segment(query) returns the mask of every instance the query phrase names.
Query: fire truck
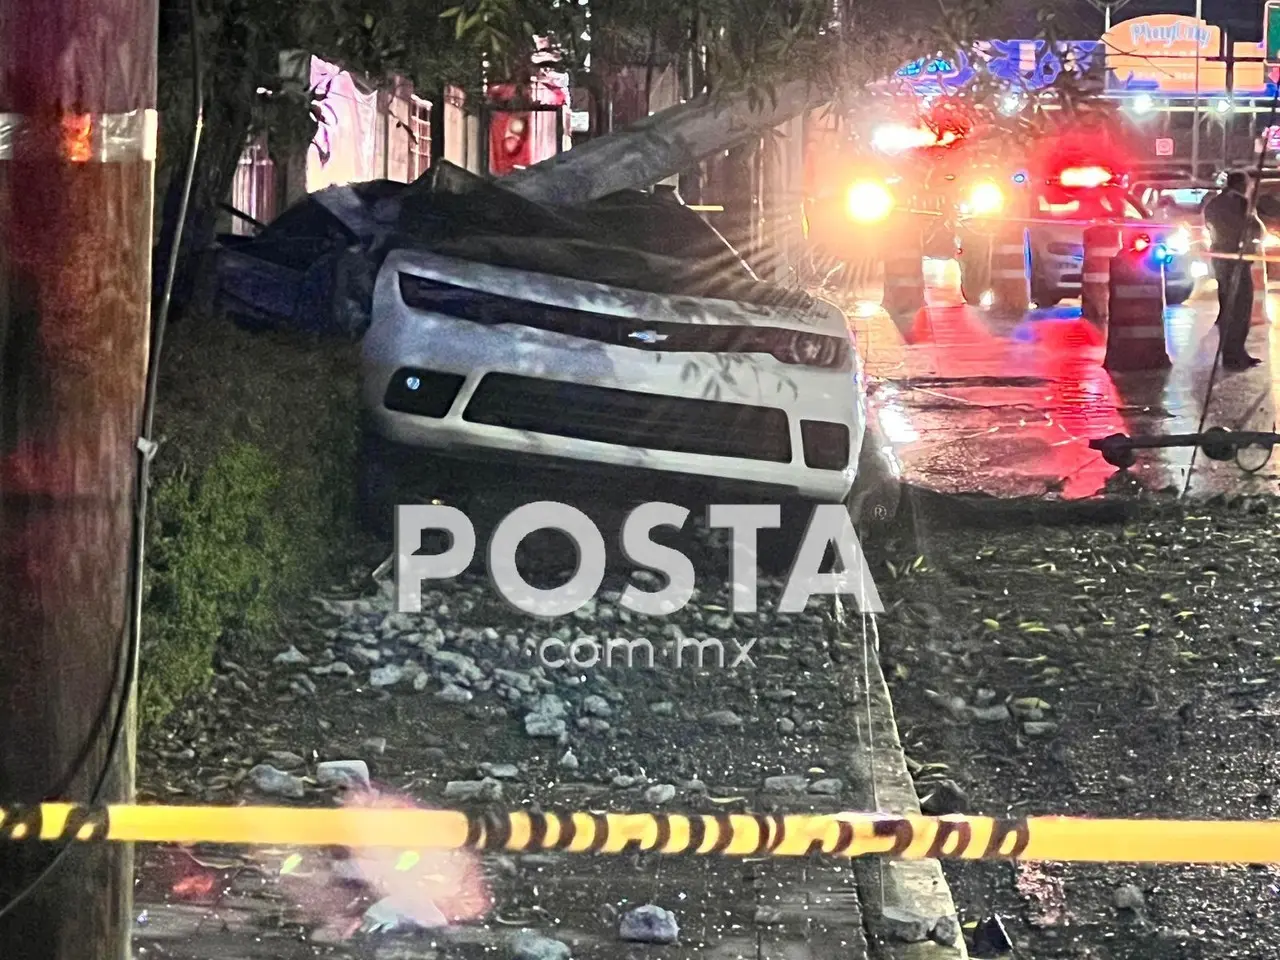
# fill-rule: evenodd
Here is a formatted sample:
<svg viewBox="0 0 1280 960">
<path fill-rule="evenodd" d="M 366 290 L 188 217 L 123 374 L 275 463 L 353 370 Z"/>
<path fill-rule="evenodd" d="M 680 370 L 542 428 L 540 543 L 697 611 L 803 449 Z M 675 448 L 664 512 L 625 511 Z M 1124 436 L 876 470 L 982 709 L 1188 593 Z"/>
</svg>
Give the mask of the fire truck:
<svg viewBox="0 0 1280 960">
<path fill-rule="evenodd" d="M 957 106 L 941 112 L 935 107 L 931 113 L 905 121 L 878 122 L 870 136 L 848 138 L 841 171 L 818 189 L 811 202 L 810 241 L 853 265 L 877 259 L 898 244 L 920 242 L 924 258 L 959 260 L 963 299 L 975 305 L 985 302 L 990 283 L 990 243 L 997 232 L 1021 233 L 1032 298 L 1038 306 L 1050 306 L 1081 293 L 1084 225 L 1089 222 L 1118 221 L 1126 241 L 1164 278 L 1167 302 L 1182 303 L 1194 290 L 1192 231 L 1159 222 L 1129 190 L 1130 152 L 1123 133 L 1101 118 L 1086 119 L 1070 132 L 1052 130 L 1027 137 L 1001 136 L 973 121 L 971 112 Z"/>
</svg>

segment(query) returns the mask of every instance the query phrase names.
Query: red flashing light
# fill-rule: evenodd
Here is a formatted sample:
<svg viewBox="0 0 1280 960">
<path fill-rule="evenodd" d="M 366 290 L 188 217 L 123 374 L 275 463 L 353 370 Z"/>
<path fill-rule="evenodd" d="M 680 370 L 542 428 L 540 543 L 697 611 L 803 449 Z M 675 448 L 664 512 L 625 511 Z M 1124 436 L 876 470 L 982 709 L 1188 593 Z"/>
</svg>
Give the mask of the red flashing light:
<svg viewBox="0 0 1280 960">
<path fill-rule="evenodd" d="M 1134 238 L 1131 245 L 1132 252 L 1141 253 L 1147 250 L 1150 246 L 1152 241 L 1150 236 L 1146 234 L 1141 234 Z"/>
<path fill-rule="evenodd" d="M 1059 182 L 1064 187 L 1081 187 L 1085 188 L 1106 186 L 1114 181 L 1115 175 L 1111 170 L 1100 166 L 1089 166 L 1087 167 L 1070 167 L 1063 170 L 1059 176 Z"/>
</svg>

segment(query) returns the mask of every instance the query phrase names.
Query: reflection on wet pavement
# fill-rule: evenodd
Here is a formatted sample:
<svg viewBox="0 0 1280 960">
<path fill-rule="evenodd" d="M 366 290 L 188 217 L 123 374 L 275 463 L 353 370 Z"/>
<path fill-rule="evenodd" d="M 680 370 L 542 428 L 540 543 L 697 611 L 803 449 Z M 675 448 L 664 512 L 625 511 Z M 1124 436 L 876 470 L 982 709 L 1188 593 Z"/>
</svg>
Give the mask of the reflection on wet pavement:
<svg viewBox="0 0 1280 960">
<path fill-rule="evenodd" d="M 947 270 L 934 269 L 926 307 L 911 318 L 895 322 L 866 300 L 847 307 L 868 375 L 870 397 L 887 438 L 897 447 L 909 481 L 946 492 L 981 491 L 1003 496 L 1048 495 L 1076 498 L 1140 486 L 1155 490 L 1183 487 L 1192 464 L 1192 447 L 1142 451 L 1127 476 L 1106 463 L 1087 442 L 1116 433 L 1165 436 L 1197 431 L 1217 347 L 1216 300 L 1211 293 L 1165 311 L 1165 335 L 1173 367 L 1165 371 L 1111 375 L 1102 368 L 1106 332 L 1081 317 L 1078 303 L 1030 311 L 1020 317 L 1000 318 L 963 304 Z M 1280 364 L 1267 322 L 1251 328 L 1249 350 L 1267 362 L 1245 373 L 1218 371 L 1205 426 L 1271 431 L 1275 423 L 1275 374 Z M 1252 477 L 1233 462 L 1218 462 L 1196 455 L 1190 492 L 1200 495 L 1280 486 L 1280 463 L 1269 461 Z M 1263 462 L 1269 451 L 1253 449 L 1241 453 L 1240 462 L 1251 470 Z"/>
</svg>

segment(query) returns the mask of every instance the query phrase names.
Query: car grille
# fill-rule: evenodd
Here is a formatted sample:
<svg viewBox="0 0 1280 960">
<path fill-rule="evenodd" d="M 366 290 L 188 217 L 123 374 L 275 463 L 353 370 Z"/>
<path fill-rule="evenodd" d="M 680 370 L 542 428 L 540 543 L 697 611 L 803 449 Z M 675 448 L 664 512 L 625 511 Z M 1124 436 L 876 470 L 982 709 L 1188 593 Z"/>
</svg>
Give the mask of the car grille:
<svg viewBox="0 0 1280 960">
<path fill-rule="evenodd" d="M 488 374 L 481 379 L 463 415 L 467 421 L 575 439 L 667 451 L 789 463 L 792 458 L 788 419 L 782 410 L 726 402 L 672 397 L 503 374 Z"/>
</svg>

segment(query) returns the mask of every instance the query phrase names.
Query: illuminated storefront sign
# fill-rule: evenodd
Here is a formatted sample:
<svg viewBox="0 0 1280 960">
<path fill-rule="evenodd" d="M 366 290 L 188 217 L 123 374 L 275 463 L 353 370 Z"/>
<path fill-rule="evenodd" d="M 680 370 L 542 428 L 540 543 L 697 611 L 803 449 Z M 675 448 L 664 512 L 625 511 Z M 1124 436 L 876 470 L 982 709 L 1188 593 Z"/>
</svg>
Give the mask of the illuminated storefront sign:
<svg viewBox="0 0 1280 960">
<path fill-rule="evenodd" d="M 1106 92 L 1118 95 L 1138 95 L 1182 99 L 1194 97 L 1197 83 L 1196 59 L 1199 52 L 1199 88 L 1201 96 L 1214 97 L 1259 98 L 1269 96 L 1274 92 L 1261 62 L 1238 62 L 1243 58 L 1260 58 L 1264 49 L 1261 43 L 1237 42 L 1232 45 L 1235 58 L 1233 90 L 1228 89 L 1226 62 L 1209 60 L 1223 55 L 1223 36 L 1219 28 L 1189 16 L 1157 14 L 1127 20 L 1115 25 L 1103 38 L 1106 49 Z"/>
<path fill-rule="evenodd" d="M 1098 41 L 1050 43 L 1044 40 L 990 40 L 977 43 L 968 51 L 959 50 L 951 57 L 934 56 L 920 58 L 905 65 L 896 72 L 895 80 L 915 94 L 925 98 L 954 92 L 972 83 L 981 72 L 1020 90 L 1041 90 L 1053 84 L 1066 69 L 1077 69 L 1084 74 L 1101 65 L 1101 45 Z"/>
<path fill-rule="evenodd" d="M 894 76 L 897 85 L 925 99 L 957 92 L 975 81 L 981 71 L 1011 87 L 1033 92 L 1052 86 L 1069 68 L 1100 85 L 1105 74 L 1105 93 L 1117 96 L 1149 96 L 1155 98 L 1189 99 L 1195 96 L 1197 51 L 1200 55 L 1199 88 L 1202 97 L 1269 98 L 1275 91 L 1263 62 L 1248 59 L 1263 57 L 1264 45 L 1259 42 L 1234 42 L 1233 90 L 1228 90 L 1226 62 L 1211 60 L 1223 54 L 1223 37 L 1221 29 L 1190 16 L 1158 14 L 1121 21 L 1099 41 L 989 40 L 949 56 L 922 57 L 901 67 Z"/>
</svg>

